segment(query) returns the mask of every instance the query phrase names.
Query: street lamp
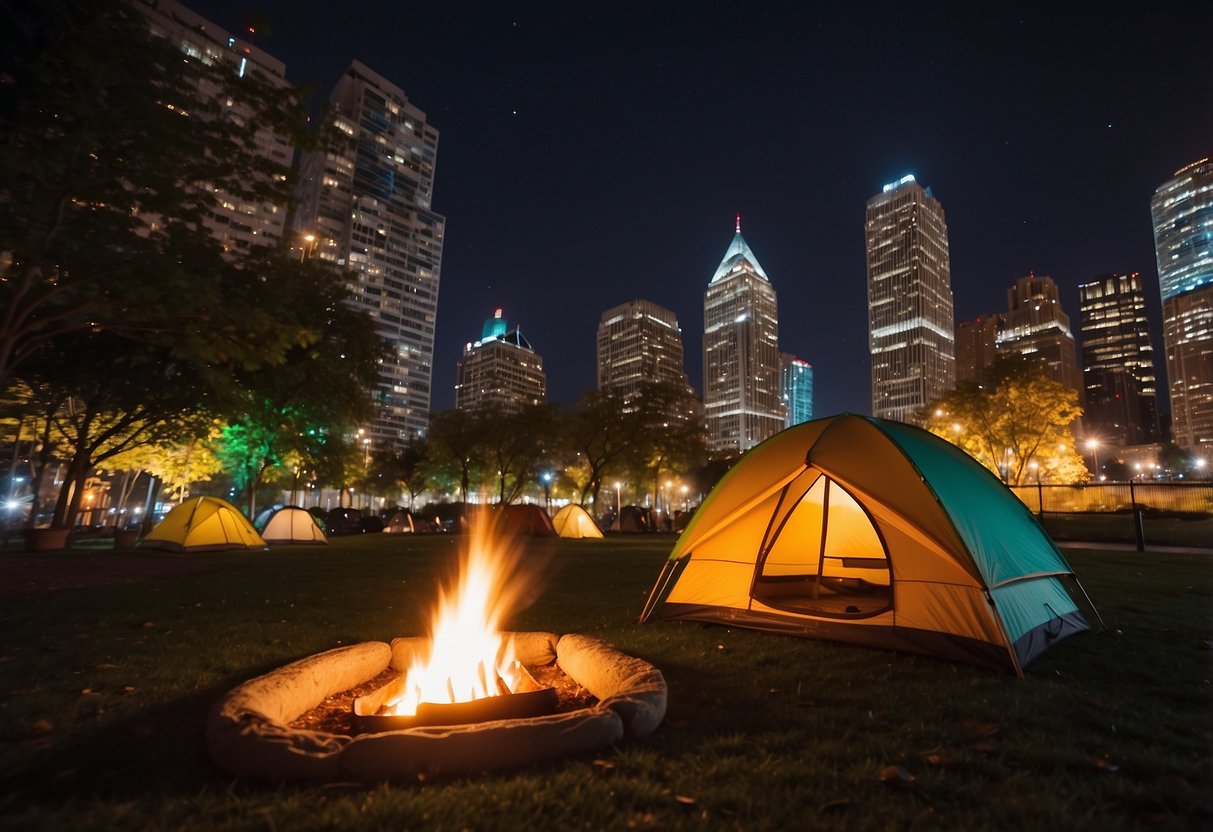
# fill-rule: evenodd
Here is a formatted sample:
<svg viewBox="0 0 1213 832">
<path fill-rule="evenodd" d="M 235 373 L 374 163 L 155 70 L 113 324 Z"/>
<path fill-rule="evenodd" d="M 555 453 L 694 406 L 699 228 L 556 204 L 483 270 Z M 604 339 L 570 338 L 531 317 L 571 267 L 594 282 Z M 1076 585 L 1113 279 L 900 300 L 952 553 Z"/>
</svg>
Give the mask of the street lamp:
<svg viewBox="0 0 1213 832">
<path fill-rule="evenodd" d="M 1094 469 L 1093 474 L 1093 478 L 1097 478 L 1099 473 L 1098 454 L 1099 441 L 1093 437 L 1086 440 L 1086 448 L 1092 452 Z"/>
<path fill-rule="evenodd" d="M 545 496 L 545 507 L 548 514 L 550 514 L 551 503 L 550 502 L 550 485 L 552 478 L 552 474 L 549 472 L 544 472 L 541 477 Z"/>
<path fill-rule="evenodd" d="M 621 483 L 617 481 L 614 484 L 616 492 L 616 512 L 617 518 L 621 513 Z"/>
<path fill-rule="evenodd" d="M 684 511 L 689 511 L 689 500 L 688 493 L 689 491 L 688 486 L 684 485 L 681 488 L 682 495 L 684 500 Z"/>
<path fill-rule="evenodd" d="M 312 234 L 306 234 L 303 238 L 304 243 L 301 247 L 301 253 L 300 262 L 303 263 L 306 257 L 308 251 L 312 244 L 315 240 L 315 236 Z"/>
</svg>

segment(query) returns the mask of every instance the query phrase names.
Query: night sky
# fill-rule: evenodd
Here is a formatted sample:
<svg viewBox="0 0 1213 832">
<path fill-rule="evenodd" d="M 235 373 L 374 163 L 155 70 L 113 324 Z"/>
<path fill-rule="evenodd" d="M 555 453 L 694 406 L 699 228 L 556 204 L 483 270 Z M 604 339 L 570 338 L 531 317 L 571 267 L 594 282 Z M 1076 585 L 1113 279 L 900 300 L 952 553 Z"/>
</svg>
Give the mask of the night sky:
<svg viewBox="0 0 1213 832">
<path fill-rule="evenodd" d="M 570 402 L 595 384 L 595 331 L 602 310 L 630 299 L 646 298 L 676 311 L 682 326 L 690 381 L 701 393 L 702 295 L 733 236 L 734 214 L 778 294 L 781 348 L 814 364 L 816 415 L 870 411 L 864 239 L 864 203 L 886 183 L 910 172 L 942 202 L 948 220 L 956 316 L 961 320 L 1006 309 L 1006 289 L 1029 270 L 1055 277 L 1078 335 L 1078 284 L 1106 272 L 1142 272 L 1157 317 L 1158 291 L 1149 208 L 1152 192 L 1178 168 L 1213 151 L 1213 2 L 1041 4 L 1022 9 L 980 3 L 931 13 L 918 4 L 849 3 L 821 13 L 804 4 L 510 4 L 184 0 L 227 31 L 241 31 L 246 9 L 262 12 L 273 28 L 253 41 L 286 64 L 290 81 L 314 87 L 323 99 L 355 57 L 401 87 L 441 133 L 433 207 L 447 218 L 434 369 L 434 410 L 453 405 L 456 359 L 498 305 L 545 359 L 551 401 Z"/>
</svg>

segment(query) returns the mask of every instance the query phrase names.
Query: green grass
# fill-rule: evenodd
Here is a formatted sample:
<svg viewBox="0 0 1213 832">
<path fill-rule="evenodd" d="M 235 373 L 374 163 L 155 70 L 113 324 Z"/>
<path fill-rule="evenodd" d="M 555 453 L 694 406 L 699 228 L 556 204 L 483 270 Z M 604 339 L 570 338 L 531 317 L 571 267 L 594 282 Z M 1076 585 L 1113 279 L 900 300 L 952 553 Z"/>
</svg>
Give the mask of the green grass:
<svg viewBox="0 0 1213 832">
<path fill-rule="evenodd" d="M 598 634 L 661 668 L 671 689 L 667 719 L 654 735 L 586 756 L 501 774 L 395 785 L 279 785 L 233 780 L 210 764 L 202 735 L 208 709 L 230 687 L 284 663 L 337 645 L 418 633 L 436 583 L 457 550 L 451 537 L 338 539 L 329 547 L 201 555 L 208 572 L 139 582 L 23 595 L 0 606 L 0 827 L 18 829 L 399 829 L 856 828 L 1043 829 L 1209 828 L 1213 823 L 1213 558 L 1199 555 L 1084 551 L 1068 553 L 1110 629 L 1069 639 L 1028 667 L 1026 681 L 928 658 L 696 624 L 634 623 L 673 537 L 545 544 L 535 548 L 548 580 L 533 606 L 511 623 L 515 628 Z M 98 552 L 39 555 L 77 560 L 82 568 L 97 569 Z M 184 557 L 136 552 L 139 558 Z"/>
</svg>

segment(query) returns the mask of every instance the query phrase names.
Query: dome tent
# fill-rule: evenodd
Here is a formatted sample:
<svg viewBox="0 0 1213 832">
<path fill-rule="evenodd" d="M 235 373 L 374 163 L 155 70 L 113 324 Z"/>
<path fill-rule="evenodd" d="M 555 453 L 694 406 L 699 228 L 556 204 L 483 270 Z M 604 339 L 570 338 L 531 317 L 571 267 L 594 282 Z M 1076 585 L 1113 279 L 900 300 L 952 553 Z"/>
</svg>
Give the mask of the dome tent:
<svg viewBox="0 0 1213 832">
<path fill-rule="evenodd" d="M 180 552 L 195 552 L 250 548 L 266 548 L 265 542 L 245 517 L 231 504 L 220 498 L 205 496 L 187 500 L 171 510 L 139 544 L 140 548 L 156 548 Z"/>
<path fill-rule="evenodd" d="M 579 539 L 585 538 L 602 539 L 603 535 L 595 522 L 585 509 L 579 505 L 572 503 L 560 509 L 552 519 L 552 524 L 559 537 Z"/>
<path fill-rule="evenodd" d="M 846 414 L 790 427 L 748 452 L 711 492 L 677 542 L 640 617 L 727 622 L 751 628 L 929 654 L 1015 672 L 1057 641 L 1089 627 L 1061 580 L 1076 579 L 1065 559 L 1025 506 L 996 477 L 961 450 L 930 433 L 902 423 Z"/>
<path fill-rule="evenodd" d="M 255 524 L 264 540 L 269 545 L 328 544 L 327 538 L 314 516 L 307 511 L 297 506 L 284 506 L 262 513 Z"/>
</svg>

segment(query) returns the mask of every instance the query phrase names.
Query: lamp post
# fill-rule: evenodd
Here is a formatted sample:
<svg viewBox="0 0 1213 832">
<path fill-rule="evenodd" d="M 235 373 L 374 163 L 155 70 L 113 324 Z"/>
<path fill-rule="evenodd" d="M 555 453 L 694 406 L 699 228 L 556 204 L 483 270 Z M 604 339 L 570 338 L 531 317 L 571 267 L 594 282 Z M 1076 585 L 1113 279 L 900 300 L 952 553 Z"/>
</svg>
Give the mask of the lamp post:
<svg viewBox="0 0 1213 832">
<path fill-rule="evenodd" d="M 617 480 L 614 484 L 616 492 L 616 512 L 617 518 L 621 513 L 621 483 Z"/>
<path fill-rule="evenodd" d="M 1092 452 L 1094 472 L 1093 470 L 1093 479 L 1098 479 L 1099 473 L 1098 453 L 1099 441 L 1093 437 L 1086 440 L 1086 448 Z"/>
<path fill-rule="evenodd" d="M 549 515 L 551 514 L 550 491 L 550 485 L 552 478 L 551 472 L 544 472 L 541 477 L 545 498 L 545 509 Z"/>
<path fill-rule="evenodd" d="M 681 488 L 681 490 L 684 502 L 684 512 L 689 510 L 689 491 L 688 486 L 684 485 Z"/>
</svg>

